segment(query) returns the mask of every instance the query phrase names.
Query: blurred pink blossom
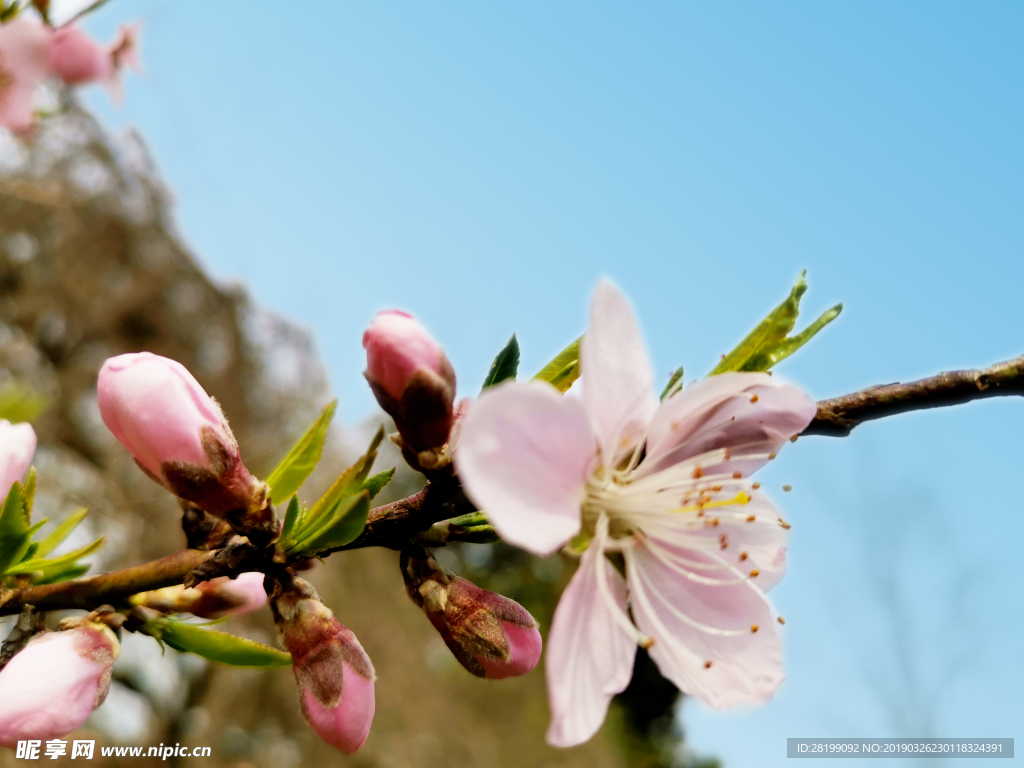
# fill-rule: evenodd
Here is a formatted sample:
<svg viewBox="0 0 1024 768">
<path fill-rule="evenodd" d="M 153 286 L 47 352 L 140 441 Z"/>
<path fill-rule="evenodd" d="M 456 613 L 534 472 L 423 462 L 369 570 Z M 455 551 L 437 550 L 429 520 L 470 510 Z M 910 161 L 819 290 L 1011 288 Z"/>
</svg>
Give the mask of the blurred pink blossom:
<svg viewBox="0 0 1024 768">
<path fill-rule="evenodd" d="M 22 480 L 32 461 L 37 444 L 37 439 L 33 428 L 27 423 L 12 424 L 6 420 L 0 420 L 0 505 L 7 496 L 14 483 Z"/>
<path fill-rule="evenodd" d="M 49 73 L 49 61 L 53 40 L 52 31 L 41 24 L 20 17 L 0 26 L 0 126 L 22 133 L 30 131 L 35 123 L 33 104 L 36 88 Z"/>
<path fill-rule="evenodd" d="M 119 645 L 111 629 L 84 624 L 61 632 L 47 632 L 32 639 L 7 665 L 0 674 L 0 745 L 14 747 L 19 740 L 32 739 L 43 740 L 62 737 L 79 727 L 104 700 L 109 689 L 113 661 L 119 655 Z"/>
</svg>

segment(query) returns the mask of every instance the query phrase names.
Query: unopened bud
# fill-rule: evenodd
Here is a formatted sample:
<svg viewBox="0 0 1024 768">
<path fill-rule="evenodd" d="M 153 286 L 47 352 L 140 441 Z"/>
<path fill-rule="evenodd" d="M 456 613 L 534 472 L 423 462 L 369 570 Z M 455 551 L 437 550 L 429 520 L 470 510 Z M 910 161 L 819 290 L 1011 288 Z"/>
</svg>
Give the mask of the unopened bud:
<svg viewBox="0 0 1024 768">
<path fill-rule="evenodd" d="M 31 463 L 36 447 L 37 439 L 31 425 L 24 423 L 13 425 L 6 420 L 0 420 L 0 504 L 2 504 L 14 483 L 22 480 Z"/>
<path fill-rule="evenodd" d="M 466 579 L 455 576 L 444 569 L 429 554 L 405 552 L 402 559 L 402 568 L 409 596 L 422 609 L 458 661 L 472 674 L 490 679 L 500 679 L 524 674 L 532 670 L 538 662 L 542 651 L 542 641 L 536 621 L 520 604 L 499 594 L 482 589 Z"/>
<path fill-rule="evenodd" d="M 267 602 L 263 574 L 258 572 L 246 572 L 233 579 L 225 576 L 202 582 L 193 588 L 186 588 L 181 585 L 135 594 L 129 601 L 134 605 L 155 609 L 163 613 L 191 613 L 202 618 L 215 619 L 230 615 L 242 615 L 259 609 Z"/>
<path fill-rule="evenodd" d="M 96 43 L 83 31 L 77 26 L 69 25 L 58 28 L 54 33 L 50 50 L 49 64 L 51 71 L 68 85 L 77 85 L 109 79 L 113 75 L 114 65 L 110 53 Z"/>
<path fill-rule="evenodd" d="M 404 442 L 414 453 L 441 448 L 447 442 L 452 424 L 456 380 L 454 371 L 441 347 L 418 321 L 405 312 L 390 310 L 377 313 L 363 336 L 363 345 L 367 353 L 367 368 L 365 375 L 379 404 L 394 420 Z"/>
<path fill-rule="evenodd" d="M 122 355 L 108 359 L 99 373 L 98 400 L 101 416 L 109 429 L 148 474 L 180 497 L 212 515 L 228 519 L 240 532 L 250 536 L 255 530 L 268 539 L 276 535 L 276 525 L 268 505 L 266 484 L 255 480 L 243 464 L 237 443 L 219 406 L 204 390 L 184 366 L 173 360 L 145 352 Z"/>
<path fill-rule="evenodd" d="M 43 740 L 62 737 L 79 727 L 104 700 L 109 689 L 113 662 L 119 654 L 120 647 L 113 630 L 101 623 L 84 622 L 60 632 L 47 632 L 32 639 L 7 665 L 0 674 L 0 746 L 14 747 L 19 740 L 34 739 Z"/>
<path fill-rule="evenodd" d="M 375 709 L 375 673 L 369 658 L 353 633 L 339 622 L 328 608 L 321 603 L 317 594 L 308 582 L 297 578 L 286 584 L 279 583 L 274 591 L 271 604 L 282 644 L 293 656 L 293 671 L 298 685 L 300 707 L 308 722 L 325 741 L 346 754 L 352 754 L 360 748 L 368 736 Z"/>
</svg>

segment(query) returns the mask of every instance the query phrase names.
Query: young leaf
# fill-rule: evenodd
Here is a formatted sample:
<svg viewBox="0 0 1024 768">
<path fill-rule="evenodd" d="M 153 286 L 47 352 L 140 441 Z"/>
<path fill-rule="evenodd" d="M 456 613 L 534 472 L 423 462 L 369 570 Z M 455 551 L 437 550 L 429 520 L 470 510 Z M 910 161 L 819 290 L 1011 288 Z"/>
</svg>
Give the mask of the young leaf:
<svg viewBox="0 0 1024 768">
<path fill-rule="evenodd" d="M 0 574 L 5 573 L 9 567 L 21 560 L 27 552 L 31 542 L 31 536 L 28 518 L 24 506 L 24 489 L 20 482 L 15 482 L 12 486 L 0 511 Z"/>
<path fill-rule="evenodd" d="M 506 346 L 502 349 L 493 361 L 482 388 L 486 389 L 508 379 L 515 379 L 520 361 L 520 349 L 515 334 L 513 334 Z"/>
<path fill-rule="evenodd" d="M 300 513 L 300 504 L 297 496 L 293 495 L 290 500 L 287 508 L 285 518 L 279 538 L 279 542 L 285 543 L 289 541 L 291 535 L 299 521 Z"/>
<path fill-rule="evenodd" d="M 579 377 L 580 373 L 579 356 L 580 352 L 581 336 L 564 349 L 532 378 L 549 382 L 561 392 L 565 393 Z"/>
<path fill-rule="evenodd" d="M 363 489 L 367 491 L 371 500 L 383 490 L 394 477 L 396 470 L 394 467 L 375 474 L 366 479 L 363 484 Z"/>
<path fill-rule="evenodd" d="M 327 522 L 310 535 L 300 541 L 290 550 L 290 554 L 304 553 L 310 555 L 350 543 L 364 530 L 370 508 L 369 495 L 365 490 L 355 496 L 346 498 L 336 506 Z"/>
<path fill-rule="evenodd" d="M 44 557 L 48 554 L 66 539 L 69 534 L 83 521 L 88 512 L 88 508 L 82 508 L 71 514 L 61 523 L 46 537 L 41 541 L 34 555 L 36 557 Z"/>
<path fill-rule="evenodd" d="M 684 368 L 680 365 L 671 375 L 663 391 L 660 396 L 660 400 L 664 400 L 676 393 L 681 389 L 681 380 L 684 374 Z"/>
<path fill-rule="evenodd" d="M 42 571 L 45 579 L 47 574 L 61 569 L 92 553 L 101 547 L 103 543 L 103 536 L 84 547 L 54 558 L 37 558 L 30 560 L 25 560 L 9 568 L 7 573 L 33 573 L 37 571 Z"/>
<path fill-rule="evenodd" d="M 316 467 L 321 457 L 329 426 L 336 410 L 337 399 L 324 407 L 317 419 L 273 471 L 266 480 L 271 489 L 272 500 L 279 503 L 296 492 Z"/>
<path fill-rule="evenodd" d="M 331 516 L 345 499 L 360 492 L 376 457 L 378 449 L 384 437 L 384 429 L 382 425 L 375 435 L 366 453 L 342 474 L 328 490 L 308 511 L 303 518 L 301 527 L 292 534 L 293 541 L 302 541 L 318 533 L 329 524 Z"/>
<path fill-rule="evenodd" d="M 841 305 L 832 308 L 807 329 L 793 338 L 787 338 L 789 333 L 794 329 L 799 312 L 800 299 L 808 288 L 804 270 L 786 299 L 779 305 L 713 369 L 709 375 L 714 375 L 730 371 L 765 371 L 800 347 L 829 322 L 841 312 Z"/>
<path fill-rule="evenodd" d="M 71 580 L 79 577 L 85 574 L 89 571 L 91 566 L 87 564 L 69 564 L 63 567 L 51 569 L 33 579 L 33 585 L 41 585 L 57 583 Z"/>
<path fill-rule="evenodd" d="M 142 630 L 179 651 L 193 653 L 210 660 L 234 666 L 246 667 L 269 668 L 288 666 L 292 663 L 291 654 L 251 640 L 175 620 L 157 619 L 146 623 Z"/>
</svg>

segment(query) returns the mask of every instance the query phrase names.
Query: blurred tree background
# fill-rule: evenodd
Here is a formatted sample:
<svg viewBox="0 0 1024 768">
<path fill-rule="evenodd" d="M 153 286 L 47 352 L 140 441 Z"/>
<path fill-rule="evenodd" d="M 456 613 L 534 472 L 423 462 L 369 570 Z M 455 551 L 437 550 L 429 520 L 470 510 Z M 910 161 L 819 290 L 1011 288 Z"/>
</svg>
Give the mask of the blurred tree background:
<svg viewBox="0 0 1024 768">
<path fill-rule="evenodd" d="M 174 227 L 170 196 L 139 135 L 129 131 L 114 140 L 66 94 L 63 108 L 26 141 L 0 134 L 0 392 L 27 389 L 41 397 L 45 407 L 33 422 L 41 442 L 35 462 L 39 472 L 38 516 L 55 522 L 85 504 L 91 513 L 68 548 L 103 534 L 107 545 L 92 558 L 94 573 L 155 559 L 185 545 L 175 500 L 143 475 L 103 426 L 96 403 L 95 376 L 107 356 L 146 349 L 181 361 L 224 407 L 251 470 L 264 475 L 331 396 L 323 365 L 309 332 L 254 305 L 241 285 L 219 283 L 205 273 Z M 602 733 L 583 747 L 560 752 L 544 745 L 548 716 L 542 670 L 500 683 L 475 679 L 459 666 L 426 620 L 406 597 L 395 552 L 364 550 L 334 556 L 308 575 L 339 619 L 359 636 L 378 672 L 376 719 L 367 744 L 349 759 L 321 742 L 300 716 L 291 672 L 230 669 L 160 647 L 150 638 L 126 634 L 109 699 L 72 738 L 96 738 L 98 745 L 188 744 L 213 747 L 206 765 L 287 767 L 339 762 L 361 766 L 678 766 L 711 768 L 719 763 L 688 754 L 675 715 L 679 695 L 641 651 L 631 686 L 616 700 Z M 498 544 L 457 546 L 437 552 L 443 564 L 482 585 L 524 603 L 545 629 L 574 564 L 558 555 L 541 559 Z M 333 433 L 325 458 L 306 491 L 311 499 L 361 450 L 381 419 Z M 400 468 L 382 503 L 416 490 L 418 479 L 388 446 L 376 466 Z M 271 643 L 274 629 L 267 610 L 230 620 L 228 630 Z M 140 763 L 140 758 L 99 758 L 99 764 Z M 0 766 L 14 765 L 13 753 L 2 753 Z M 13 621 L 0 623 L 2 637 Z"/>
</svg>

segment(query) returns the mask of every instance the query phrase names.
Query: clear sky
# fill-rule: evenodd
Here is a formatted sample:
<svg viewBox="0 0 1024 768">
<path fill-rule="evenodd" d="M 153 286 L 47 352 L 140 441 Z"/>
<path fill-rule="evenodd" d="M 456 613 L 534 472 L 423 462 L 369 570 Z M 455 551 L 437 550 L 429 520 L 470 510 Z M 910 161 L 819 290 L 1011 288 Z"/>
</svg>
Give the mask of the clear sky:
<svg viewBox="0 0 1024 768">
<path fill-rule="evenodd" d="M 114 0 L 87 24 L 106 39 L 119 21 L 142 18 L 144 78 L 129 77 L 124 104 L 115 111 L 97 88 L 88 98 L 111 127 L 132 123 L 143 132 L 177 197 L 181 231 L 215 277 L 242 279 L 258 301 L 314 329 L 348 422 L 367 416 L 373 401 L 362 380 L 361 331 L 376 309 L 398 306 L 418 314 L 447 348 L 466 394 L 476 391 L 494 354 L 515 331 L 530 373 L 582 330 L 588 294 L 599 276 L 609 276 L 634 299 L 660 371 L 686 364 L 689 378 L 702 375 L 808 270 L 807 319 L 840 300 L 847 308 L 837 322 L 777 372 L 822 397 L 956 367 L 983 365 L 1024 353 L 1022 321 L 1024 5 L 1010 2 L 505 2 L 199 2 L 195 0 Z M 790 679 L 772 704 L 749 712 L 716 714 L 688 701 L 683 717 L 693 748 L 721 756 L 730 768 L 784 765 L 786 736 L 1024 736 L 1024 673 L 1020 585 L 1024 516 L 1017 481 L 1024 456 L 1024 403 L 1005 399 L 865 426 L 849 439 L 807 438 L 788 448 L 767 480 L 796 486 L 782 501 L 794 524 L 790 573 L 775 598 L 785 616 Z"/>
</svg>

